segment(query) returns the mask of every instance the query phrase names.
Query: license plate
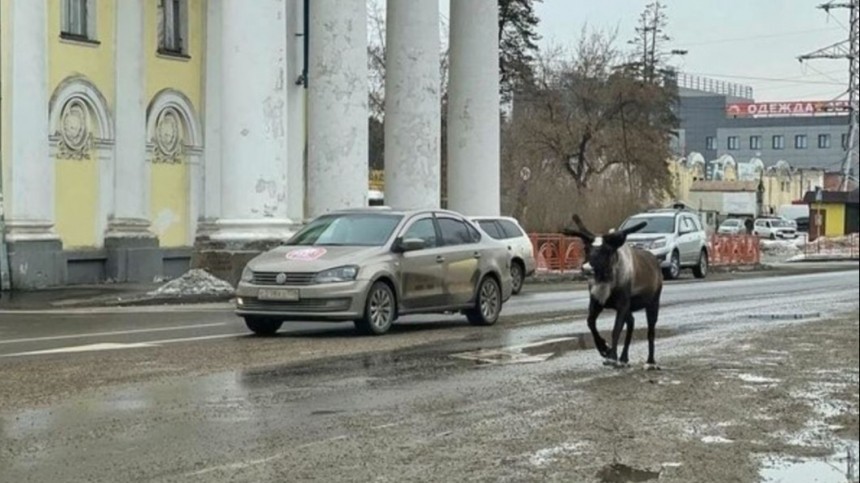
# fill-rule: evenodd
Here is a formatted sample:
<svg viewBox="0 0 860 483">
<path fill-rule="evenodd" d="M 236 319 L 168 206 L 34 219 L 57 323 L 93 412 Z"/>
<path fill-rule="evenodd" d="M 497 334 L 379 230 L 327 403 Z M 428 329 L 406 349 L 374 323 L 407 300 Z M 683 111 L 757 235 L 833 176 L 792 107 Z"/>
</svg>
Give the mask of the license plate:
<svg viewBox="0 0 860 483">
<path fill-rule="evenodd" d="M 299 291 L 296 289 L 260 289 L 258 293 L 258 297 L 260 300 L 281 301 L 299 301 Z"/>
</svg>

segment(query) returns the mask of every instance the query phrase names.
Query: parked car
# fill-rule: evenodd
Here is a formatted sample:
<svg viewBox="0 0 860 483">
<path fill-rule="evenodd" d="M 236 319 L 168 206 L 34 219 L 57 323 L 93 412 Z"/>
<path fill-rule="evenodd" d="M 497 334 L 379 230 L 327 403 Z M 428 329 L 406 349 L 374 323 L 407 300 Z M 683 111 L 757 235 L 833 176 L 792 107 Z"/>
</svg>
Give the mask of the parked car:
<svg viewBox="0 0 860 483">
<path fill-rule="evenodd" d="M 644 221 L 648 224 L 641 230 L 628 235 L 627 239 L 632 246 L 650 251 L 657 257 L 661 264 L 665 279 L 677 279 L 682 269 L 690 268 L 696 278 L 706 278 L 709 267 L 708 239 L 699 217 L 692 211 L 681 209 L 658 209 L 632 216 L 621 225 L 620 230 Z"/>
<path fill-rule="evenodd" d="M 809 233 L 809 216 L 798 217 L 795 221 L 797 226 L 797 233 Z"/>
<path fill-rule="evenodd" d="M 536 262 L 533 245 L 526 232 L 514 217 L 474 217 L 470 219 L 492 238 L 506 243 L 512 255 L 511 272 L 513 287 L 513 294 L 520 294 L 525 278 L 533 275 L 536 269 Z"/>
<path fill-rule="evenodd" d="M 755 222 L 753 230 L 753 234 L 761 238 L 766 238 L 771 240 L 784 239 L 795 239 L 797 235 L 796 225 L 794 226 L 788 222 L 781 218 L 758 218 Z"/>
<path fill-rule="evenodd" d="M 746 228 L 744 225 L 744 221 L 740 219 L 730 219 L 725 220 L 719 227 L 717 231 L 718 234 L 739 235 L 746 234 Z"/>
<path fill-rule="evenodd" d="M 400 315 L 460 311 L 474 325 L 493 325 L 497 320 L 504 304 L 512 294 L 511 256 L 505 244 L 482 234 L 478 228 L 457 212 L 438 210 L 397 211 L 377 206 L 329 213 L 315 218 L 283 245 L 263 253 L 246 264 L 237 289 L 236 313 L 245 319 L 247 327 L 256 334 L 270 335 L 278 331 L 285 321 L 353 321 L 361 332 L 376 335 L 385 334 Z"/>
</svg>

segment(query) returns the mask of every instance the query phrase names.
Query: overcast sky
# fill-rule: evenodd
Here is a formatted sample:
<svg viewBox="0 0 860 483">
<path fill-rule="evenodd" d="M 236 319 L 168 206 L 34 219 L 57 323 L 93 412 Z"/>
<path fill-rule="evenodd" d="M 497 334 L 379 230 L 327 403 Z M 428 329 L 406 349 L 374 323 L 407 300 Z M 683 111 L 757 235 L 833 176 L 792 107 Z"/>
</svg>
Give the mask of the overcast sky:
<svg viewBox="0 0 860 483">
<path fill-rule="evenodd" d="M 796 57 L 847 38 L 848 10 L 833 10 L 830 16 L 815 7 L 827 0 L 664 0 L 669 18 L 668 32 L 673 38 L 669 48 L 687 49 L 689 53 L 677 64 L 685 72 L 700 74 L 753 86 L 757 101 L 784 100 L 830 100 L 847 90 L 848 60 L 815 60 L 800 64 Z M 542 45 L 554 44 L 569 45 L 575 42 L 584 24 L 603 29 L 619 28 L 619 42 L 625 42 L 632 38 L 636 21 L 641 11 L 652 0 L 544 0 L 536 8 L 541 20 Z M 442 14 L 447 18 L 449 0 L 440 0 Z M 771 81 L 762 79 L 781 79 L 785 81 Z"/>
</svg>

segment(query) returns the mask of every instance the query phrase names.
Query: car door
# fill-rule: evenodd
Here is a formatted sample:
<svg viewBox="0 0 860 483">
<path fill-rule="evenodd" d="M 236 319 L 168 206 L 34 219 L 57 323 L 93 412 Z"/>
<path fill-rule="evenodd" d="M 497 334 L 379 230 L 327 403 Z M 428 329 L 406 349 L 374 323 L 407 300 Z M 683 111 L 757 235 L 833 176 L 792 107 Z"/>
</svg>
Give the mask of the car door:
<svg viewBox="0 0 860 483">
<path fill-rule="evenodd" d="M 505 234 L 505 240 L 512 248 L 514 254 L 524 260 L 529 260 L 533 255 L 533 251 L 531 242 L 527 236 L 519 226 L 510 220 L 504 219 L 500 219 L 498 222 Z"/>
<path fill-rule="evenodd" d="M 696 232 L 696 227 L 694 221 L 688 216 L 685 215 L 680 217 L 679 224 L 679 243 L 680 259 L 683 264 L 687 264 L 694 263 L 698 258 L 698 242 Z"/>
<path fill-rule="evenodd" d="M 445 300 L 447 306 L 463 306 L 469 303 L 473 299 L 480 273 L 480 253 L 477 243 L 480 238 L 480 234 L 463 220 L 447 214 L 438 214 L 437 221 L 444 248 L 441 254 L 444 258 Z"/>
<path fill-rule="evenodd" d="M 437 228 L 432 215 L 425 215 L 410 222 L 403 230 L 400 235 L 404 240 L 415 238 L 423 239 L 426 245 L 423 249 L 402 253 L 399 262 L 400 303 L 405 311 L 423 310 L 444 305 L 445 295 L 444 264 L 445 260 L 444 253 L 446 249 L 442 244 L 438 236 Z"/>
</svg>

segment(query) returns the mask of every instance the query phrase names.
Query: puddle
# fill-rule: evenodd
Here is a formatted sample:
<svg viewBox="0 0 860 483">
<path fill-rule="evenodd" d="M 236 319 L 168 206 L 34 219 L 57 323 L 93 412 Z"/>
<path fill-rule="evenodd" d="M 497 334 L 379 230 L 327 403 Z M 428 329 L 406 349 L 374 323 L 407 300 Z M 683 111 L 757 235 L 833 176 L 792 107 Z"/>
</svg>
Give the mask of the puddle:
<svg viewBox="0 0 860 483">
<path fill-rule="evenodd" d="M 579 334 L 570 336 L 547 339 L 525 344 L 508 346 L 495 349 L 483 349 L 453 354 L 450 356 L 455 358 L 473 361 L 479 364 L 509 364 L 543 362 L 572 351 L 592 350 L 596 347 L 590 334 Z M 655 332 L 655 339 L 670 337 L 678 334 L 677 330 L 661 328 L 657 328 Z M 647 328 L 634 329 L 633 336 L 633 341 L 647 340 Z M 622 332 L 622 344 L 624 335 Z"/>
<path fill-rule="evenodd" d="M 597 473 L 596 477 L 603 483 L 623 483 L 644 482 L 656 480 L 660 477 L 660 471 L 654 471 L 642 470 L 618 463 L 615 463 L 604 467 Z"/>
<path fill-rule="evenodd" d="M 845 442 L 841 450 L 826 458 L 799 458 L 779 456 L 769 457 L 764 460 L 764 466 L 760 472 L 761 482 L 804 483 L 814 482 L 827 483 L 854 483 L 858 481 L 858 456 L 860 452 L 857 441 Z"/>
<path fill-rule="evenodd" d="M 756 384 L 776 384 L 782 381 L 779 379 L 770 378 L 754 374 L 742 373 L 743 374 L 738 374 L 738 378 L 746 382 Z"/>
</svg>

